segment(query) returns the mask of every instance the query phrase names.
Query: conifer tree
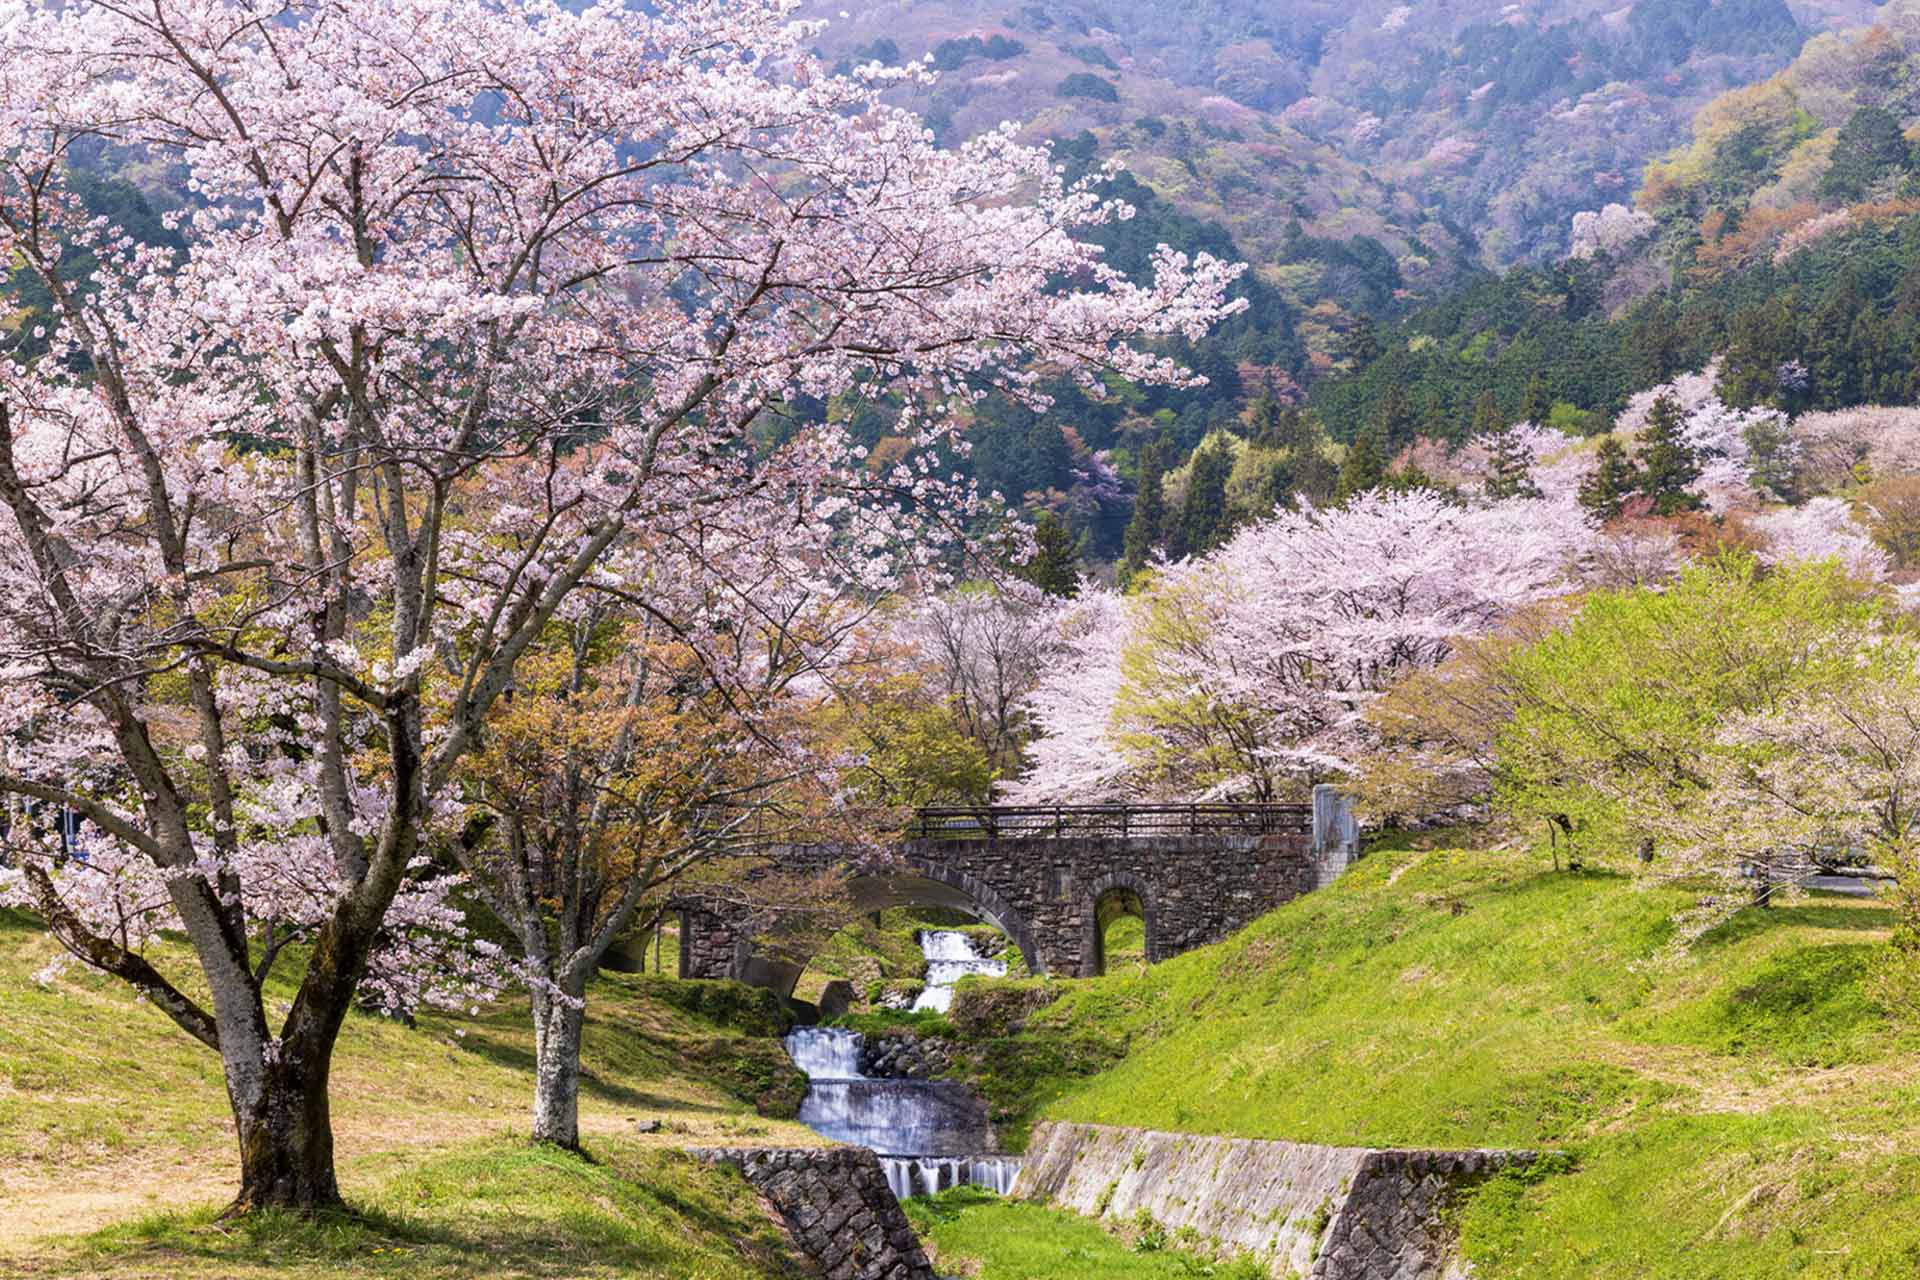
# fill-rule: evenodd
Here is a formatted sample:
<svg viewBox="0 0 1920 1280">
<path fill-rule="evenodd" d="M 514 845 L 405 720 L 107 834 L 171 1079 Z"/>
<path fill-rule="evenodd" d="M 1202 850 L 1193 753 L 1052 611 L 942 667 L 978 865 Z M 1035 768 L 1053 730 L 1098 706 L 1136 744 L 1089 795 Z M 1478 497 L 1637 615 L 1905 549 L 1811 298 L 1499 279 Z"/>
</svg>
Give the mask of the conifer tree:
<svg viewBox="0 0 1920 1280">
<path fill-rule="evenodd" d="M 1618 516 L 1625 503 L 1639 489 L 1640 479 L 1639 471 L 1616 436 L 1610 433 L 1600 441 L 1597 456 L 1597 465 L 1581 484 L 1578 495 L 1579 503 L 1598 520 L 1605 522 Z"/>
<path fill-rule="evenodd" d="M 1279 438 L 1282 424 L 1282 409 L 1270 393 L 1264 392 L 1253 401 L 1248 412 L 1248 439 L 1261 448 L 1280 448 Z"/>
<path fill-rule="evenodd" d="M 1139 460 L 1139 483 L 1132 516 L 1124 535 L 1121 574 L 1123 583 L 1145 566 L 1162 545 L 1165 536 L 1166 512 L 1163 484 L 1167 458 L 1167 445 L 1157 441 L 1143 447 Z"/>
<path fill-rule="evenodd" d="M 1377 426 L 1369 425 L 1358 434 L 1350 446 L 1339 472 L 1334 495 L 1335 504 L 1345 505 L 1350 499 L 1379 487 L 1387 470 L 1387 459 Z"/>
<path fill-rule="evenodd" d="M 1787 295 L 1780 295 L 1735 317 L 1727 350 L 1723 358 L 1718 390 L 1721 399 L 1732 408 L 1745 409 L 1773 401 L 1780 395 L 1779 368 L 1796 356 L 1798 344 L 1790 301 Z"/>
<path fill-rule="evenodd" d="M 1205 554 L 1220 545 L 1231 530 L 1226 491 L 1233 467 L 1233 455 L 1224 445 L 1217 443 L 1202 448 L 1193 454 L 1180 517 L 1168 534 L 1169 555 L 1176 559 Z"/>
<path fill-rule="evenodd" d="M 1701 475 L 1701 464 L 1697 453 L 1686 442 L 1683 434 L 1684 420 L 1680 404 L 1671 393 L 1664 393 L 1657 399 L 1649 412 L 1641 440 L 1639 467 L 1641 474 L 1640 491 L 1653 501 L 1657 513 L 1665 516 L 1698 509 L 1702 501 L 1688 489 Z"/>
<path fill-rule="evenodd" d="M 1531 468 L 1532 460 L 1513 426 L 1507 425 L 1498 429 L 1490 438 L 1490 473 L 1486 488 L 1488 496 L 1497 499 L 1540 496 L 1540 491 L 1533 481 Z"/>
<path fill-rule="evenodd" d="M 1537 370 L 1530 379 L 1525 393 L 1520 421 L 1542 426 L 1548 425 L 1552 415 L 1553 401 L 1542 376 Z"/>
<path fill-rule="evenodd" d="M 1450 441 L 1457 438 L 1458 428 L 1442 391 L 1436 388 L 1427 397 L 1422 411 L 1420 433 L 1432 440 Z"/>
<path fill-rule="evenodd" d="M 1373 422 L 1385 450 L 1397 450 L 1413 441 L 1419 425 L 1403 386 L 1397 380 L 1389 383 L 1385 392 L 1376 405 Z"/>
<path fill-rule="evenodd" d="M 1067 599 L 1076 596 L 1079 587 L 1080 563 L 1077 542 L 1067 524 L 1051 511 L 1042 511 L 1034 523 L 1035 554 L 1025 563 L 1014 567 L 1017 576 L 1053 596 Z"/>
<path fill-rule="evenodd" d="M 1360 371 L 1380 357 L 1383 349 L 1376 328 L 1371 320 L 1364 319 L 1348 334 L 1345 345 L 1347 357 L 1354 371 Z"/>
</svg>

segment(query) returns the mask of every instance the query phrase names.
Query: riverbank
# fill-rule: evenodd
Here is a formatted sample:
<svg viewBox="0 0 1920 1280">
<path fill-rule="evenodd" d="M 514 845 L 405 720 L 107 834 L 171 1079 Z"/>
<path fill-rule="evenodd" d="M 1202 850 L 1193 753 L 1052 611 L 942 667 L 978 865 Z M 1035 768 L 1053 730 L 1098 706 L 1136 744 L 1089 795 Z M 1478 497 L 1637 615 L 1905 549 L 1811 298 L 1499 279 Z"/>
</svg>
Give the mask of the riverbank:
<svg viewBox="0 0 1920 1280">
<path fill-rule="evenodd" d="M 1912 1027 L 1890 1020 L 1866 995 L 1868 962 L 1891 921 L 1876 901 L 1824 896 L 1742 916 L 1675 963 L 1662 961 L 1671 912 L 1693 900 L 1685 889 L 1643 890 L 1616 876 L 1552 871 L 1522 851 L 1421 849 L 1387 842 L 1332 887 L 1284 907 L 1228 941 L 1150 968 L 1083 983 L 1001 984 L 961 995 L 951 1025 L 970 1034 L 962 1068 L 1006 1114 L 1003 1134 L 1040 1118 L 1341 1145 L 1554 1148 L 1568 1159 L 1487 1181 L 1458 1212 L 1461 1242 L 1479 1277 L 1747 1277 L 1795 1274 L 1849 1280 L 1920 1275 L 1920 1044 Z"/>
</svg>

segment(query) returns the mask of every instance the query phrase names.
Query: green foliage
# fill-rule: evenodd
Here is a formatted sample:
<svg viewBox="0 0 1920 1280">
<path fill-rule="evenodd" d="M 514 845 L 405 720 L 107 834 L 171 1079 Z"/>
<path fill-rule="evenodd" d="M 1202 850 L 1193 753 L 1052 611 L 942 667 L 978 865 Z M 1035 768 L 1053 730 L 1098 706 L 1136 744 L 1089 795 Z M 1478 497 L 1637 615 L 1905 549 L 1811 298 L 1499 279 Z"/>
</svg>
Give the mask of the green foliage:
<svg viewBox="0 0 1920 1280">
<path fill-rule="evenodd" d="M 1102 102 L 1115 103 L 1119 101 L 1119 92 L 1110 81 L 1098 75 L 1087 72 L 1076 72 L 1065 77 L 1056 88 L 1057 95 L 1066 98 L 1086 98 Z"/>
<path fill-rule="evenodd" d="M 1194 453 L 1187 481 L 1181 512 L 1169 536 L 1169 554 L 1176 559 L 1205 554 L 1220 545 L 1231 532 L 1232 522 L 1227 497 L 1228 482 L 1235 464 L 1235 457 L 1220 441 Z"/>
<path fill-rule="evenodd" d="M 1121 577 L 1123 584 L 1151 561 L 1155 551 L 1162 547 L 1166 538 L 1167 512 L 1164 491 L 1164 480 L 1168 449 L 1157 441 L 1143 448 L 1140 456 L 1138 487 L 1132 515 L 1126 530 L 1121 565 Z"/>
<path fill-rule="evenodd" d="M 1340 468 L 1334 495 L 1335 503 L 1341 503 L 1379 487 L 1385 475 L 1388 461 L 1378 430 L 1371 426 L 1362 431 L 1350 446 Z"/>
<path fill-rule="evenodd" d="M 1821 180 L 1820 192 L 1823 197 L 1844 202 L 1864 200 L 1873 184 L 1888 174 L 1904 170 L 1911 160 L 1910 149 L 1897 116 L 1882 105 L 1863 105 L 1855 110 L 1840 130 L 1829 169 Z"/>
<path fill-rule="evenodd" d="M 1716 735 L 1729 715 L 1771 707 L 1791 691 L 1815 689 L 1851 665 L 1856 646 L 1831 642 L 1872 632 L 1882 617 L 1882 604 L 1834 564 L 1784 565 L 1762 574 L 1749 559 L 1733 558 L 1690 567 L 1668 588 L 1629 590 L 1592 595 L 1569 625 L 1510 658 L 1503 676 L 1517 707 L 1497 738 L 1500 805 L 1517 819 L 1550 821 L 1577 834 L 1582 846 L 1601 852 L 1633 850 L 1642 839 L 1658 839 L 1675 814 L 1689 809 L 1708 789 L 1704 763 L 1716 749 Z"/>
<path fill-rule="evenodd" d="M 1678 402 L 1671 394 L 1661 394 L 1650 409 L 1640 439 L 1640 448 L 1637 461 L 1640 492 L 1650 499 L 1658 515 L 1667 516 L 1700 508 L 1701 500 L 1690 490 L 1701 474 L 1701 462 L 1698 454 L 1684 438 L 1685 416 Z"/>
<path fill-rule="evenodd" d="M 1078 593 L 1081 568 L 1077 542 L 1065 522 L 1051 511 L 1043 511 L 1035 521 L 1034 530 L 1035 553 L 1032 558 L 1014 568 L 1017 576 L 1055 597 L 1070 598 Z"/>
<path fill-rule="evenodd" d="M 1618 516 L 1625 502 L 1640 488 L 1641 479 L 1639 471 L 1616 436 L 1609 434 L 1601 440 L 1597 450 L 1595 467 L 1581 483 L 1578 496 L 1581 505 L 1599 521 L 1605 522 Z"/>
</svg>

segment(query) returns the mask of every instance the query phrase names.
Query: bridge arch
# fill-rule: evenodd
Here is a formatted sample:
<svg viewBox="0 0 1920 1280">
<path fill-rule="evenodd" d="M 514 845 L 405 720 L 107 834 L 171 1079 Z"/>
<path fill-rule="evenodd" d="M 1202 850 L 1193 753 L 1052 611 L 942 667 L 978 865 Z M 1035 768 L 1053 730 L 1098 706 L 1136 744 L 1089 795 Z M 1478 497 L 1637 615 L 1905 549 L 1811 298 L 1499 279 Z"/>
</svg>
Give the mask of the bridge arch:
<svg viewBox="0 0 1920 1280">
<path fill-rule="evenodd" d="M 1108 926 L 1119 916 L 1137 913 L 1142 919 L 1145 936 L 1145 956 L 1149 963 L 1161 958 L 1156 926 L 1158 914 L 1152 888 L 1143 877 L 1128 871 L 1120 871 L 1098 877 L 1089 886 L 1089 896 L 1084 917 L 1082 948 L 1083 976 L 1098 976 L 1106 971 L 1105 937 Z"/>
<path fill-rule="evenodd" d="M 883 864 L 870 864 L 853 868 L 846 883 L 846 892 L 860 913 L 895 907 L 932 906 L 956 911 L 1000 928 L 1018 947 L 1031 973 L 1044 974 L 1047 969 L 1031 923 L 994 887 L 960 869 L 937 861 L 908 855 Z"/>
</svg>

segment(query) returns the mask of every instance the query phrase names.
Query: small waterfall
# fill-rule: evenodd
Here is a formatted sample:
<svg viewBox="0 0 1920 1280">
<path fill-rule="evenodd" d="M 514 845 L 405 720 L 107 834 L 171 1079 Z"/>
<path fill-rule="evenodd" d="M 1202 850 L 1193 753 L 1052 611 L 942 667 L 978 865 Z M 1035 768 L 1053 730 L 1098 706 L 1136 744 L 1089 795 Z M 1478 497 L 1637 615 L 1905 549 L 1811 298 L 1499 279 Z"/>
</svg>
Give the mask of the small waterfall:
<svg viewBox="0 0 1920 1280">
<path fill-rule="evenodd" d="M 990 1154 L 991 1130 L 983 1106 L 965 1087 L 947 1081 L 869 1078 L 862 1069 L 864 1037 L 849 1030 L 817 1028 L 796 1028 L 786 1039 L 787 1051 L 811 1082 L 797 1118 L 825 1138 L 875 1150 L 895 1197 L 904 1199 L 966 1185 L 983 1186 L 1003 1195 L 1011 1193 L 1021 1166 L 1020 1158 Z M 919 937 L 928 965 L 927 985 L 913 1009 L 945 1011 L 951 1007 L 954 985 L 969 974 L 1004 976 L 1006 963 L 982 958 L 964 933 L 926 930 Z"/>
<path fill-rule="evenodd" d="M 947 1012 L 951 1007 L 955 985 L 966 976 L 1004 976 L 1007 970 L 1005 961 L 981 957 L 966 934 L 952 931 L 925 931 L 919 937 L 927 963 L 926 987 L 913 1005 L 914 1012 L 926 1011 Z"/>
<path fill-rule="evenodd" d="M 902 1200 L 916 1196 L 929 1195 L 963 1185 L 981 1186 L 1003 1196 L 1011 1193 L 1023 1162 L 1018 1157 L 984 1156 L 951 1158 L 896 1156 L 879 1156 L 880 1163 L 895 1197 Z"/>
<path fill-rule="evenodd" d="M 861 1080 L 866 1078 L 861 1069 L 861 1057 L 864 1046 L 864 1037 L 848 1031 L 826 1028 L 806 1027 L 796 1029 L 786 1037 L 786 1047 L 796 1066 L 812 1080 Z"/>
</svg>

